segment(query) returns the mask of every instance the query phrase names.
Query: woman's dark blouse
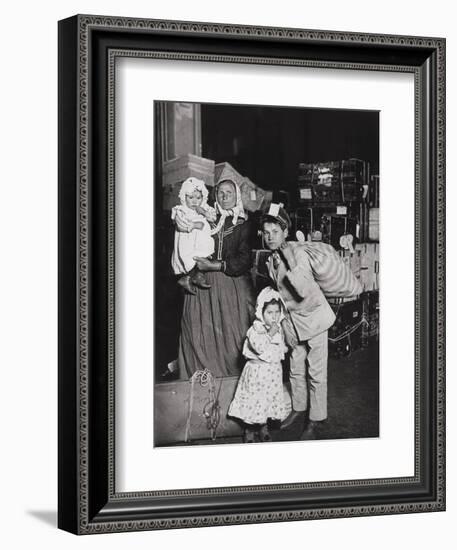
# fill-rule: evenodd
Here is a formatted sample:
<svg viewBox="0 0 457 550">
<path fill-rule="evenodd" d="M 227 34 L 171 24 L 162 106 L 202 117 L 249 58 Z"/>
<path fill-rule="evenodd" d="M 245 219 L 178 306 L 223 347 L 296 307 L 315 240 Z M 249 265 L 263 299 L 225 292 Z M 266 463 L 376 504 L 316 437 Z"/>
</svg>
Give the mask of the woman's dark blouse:
<svg viewBox="0 0 457 550">
<path fill-rule="evenodd" d="M 250 275 L 251 261 L 251 223 L 247 221 L 241 222 L 234 226 L 230 217 L 225 220 L 223 228 L 214 236 L 215 244 L 215 252 L 211 258 L 225 261 L 224 271 L 211 271 L 205 274 L 210 289 L 196 288 L 196 295 L 186 294 L 184 300 L 178 361 L 182 378 L 191 377 L 198 369 L 207 369 L 217 378 L 228 376 L 238 376 L 243 368 L 244 361 L 242 350 L 246 334 L 253 321 L 255 299 Z"/>
<path fill-rule="evenodd" d="M 251 253 L 251 245 L 252 227 L 249 221 L 239 220 L 234 227 L 232 217 L 228 217 L 225 221 L 224 226 L 214 237 L 215 245 L 214 259 L 226 261 L 225 274 L 231 277 L 237 277 L 246 274 L 250 269 L 252 264 Z"/>
</svg>

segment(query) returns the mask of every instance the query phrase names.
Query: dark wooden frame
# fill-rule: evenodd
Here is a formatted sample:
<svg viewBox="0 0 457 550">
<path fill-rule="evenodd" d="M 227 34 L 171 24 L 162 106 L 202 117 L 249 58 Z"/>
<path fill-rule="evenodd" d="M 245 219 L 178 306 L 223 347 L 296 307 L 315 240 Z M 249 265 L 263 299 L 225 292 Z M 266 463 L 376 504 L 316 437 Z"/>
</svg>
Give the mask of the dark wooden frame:
<svg viewBox="0 0 457 550">
<path fill-rule="evenodd" d="M 435 38 L 378 35 L 186 22 L 147 20 L 78 15 L 59 22 L 59 506 L 58 527 L 78 534 L 262 522 L 445 510 L 444 256 L 445 100 L 445 39 Z M 113 480 L 114 443 L 113 430 L 114 249 L 113 102 L 114 62 L 116 55 L 261 64 L 275 64 L 415 73 L 416 166 L 415 170 L 416 296 L 415 476 L 409 478 L 377 479 L 211 489 L 116 493 Z"/>
</svg>

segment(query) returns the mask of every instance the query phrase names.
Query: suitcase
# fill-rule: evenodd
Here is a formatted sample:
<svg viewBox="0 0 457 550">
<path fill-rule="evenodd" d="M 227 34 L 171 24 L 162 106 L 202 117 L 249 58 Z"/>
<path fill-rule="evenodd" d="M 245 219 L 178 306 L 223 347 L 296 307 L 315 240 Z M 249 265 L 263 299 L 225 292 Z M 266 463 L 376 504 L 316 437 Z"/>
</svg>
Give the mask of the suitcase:
<svg viewBox="0 0 457 550">
<path fill-rule="evenodd" d="M 379 291 L 365 292 L 363 296 L 364 302 L 364 310 L 367 323 L 364 327 L 364 338 L 367 345 L 379 341 Z"/>
<path fill-rule="evenodd" d="M 214 410 L 214 400 L 209 390 L 209 385 L 201 386 L 198 382 L 194 385 L 193 402 L 188 431 L 189 403 L 191 396 L 191 384 L 189 380 L 181 380 L 156 384 L 154 391 L 154 446 L 162 446 L 184 442 L 187 434 L 189 442 L 196 440 L 210 439 L 215 435 L 216 442 L 218 437 L 242 436 L 242 426 L 240 422 L 227 416 L 228 409 L 235 393 L 238 381 L 238 376 L 227 377 L 214 379 L 214 385 L 217 404 L 217 417 L 211 414 Z M 290 396 L 288 388 L 285 384 L 283 388 L 286 407 L 287 412 L 291 411 Z M 213 435 L 210 422 L 215 419 L 219 422 Z"/>
<path fill-rule="evenodd" d="M 365 322 L 364 311 L 364 303 L 361 297 L 351 301 L 338 304 L 330 304 L 336 316 L 336 319 L 333 325 L 329 330 L 329 354 L 335 357 L 345 357 L 364 346 L 364 326 Z"/>
<path fill-rule="evenodd" d="M 271 282 L 268 274 L 267 261 L 271 254 L 271 250 L 261 249 L 252 250 L 252 261 L 251 276 L 253 284 L 257 294 L 264 288 L 272 283 Z"/>
</svg>

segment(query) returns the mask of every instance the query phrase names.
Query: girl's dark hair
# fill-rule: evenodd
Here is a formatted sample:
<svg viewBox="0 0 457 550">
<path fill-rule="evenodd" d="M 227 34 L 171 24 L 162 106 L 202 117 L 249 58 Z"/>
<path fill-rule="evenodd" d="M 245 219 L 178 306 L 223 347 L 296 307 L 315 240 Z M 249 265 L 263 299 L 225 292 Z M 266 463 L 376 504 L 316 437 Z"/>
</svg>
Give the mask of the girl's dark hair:
<svg viewBox="0 0 457 550">
<path fill-rule="evenodd" d="M 275 298 L 263 304 L 262 313 L 263 314 L 266 308 L 270 305 L 278 305 L 281 312 L 282 310 L 282 306 L 280 300 L 279 300 Z"/>
</svg>

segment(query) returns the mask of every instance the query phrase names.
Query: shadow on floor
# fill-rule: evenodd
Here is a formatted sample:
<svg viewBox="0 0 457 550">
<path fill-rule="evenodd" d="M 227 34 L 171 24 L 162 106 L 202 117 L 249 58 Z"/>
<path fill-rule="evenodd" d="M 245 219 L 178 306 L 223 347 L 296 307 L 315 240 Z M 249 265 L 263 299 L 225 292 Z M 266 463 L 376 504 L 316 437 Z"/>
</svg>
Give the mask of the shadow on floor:
<svg viewBox="0 0 457 550">
<path fill-rule="evenodd" d="M 57 511 L 53 510 L 27 510 L 27 514 L 57 529 Z"/>
</svg>

